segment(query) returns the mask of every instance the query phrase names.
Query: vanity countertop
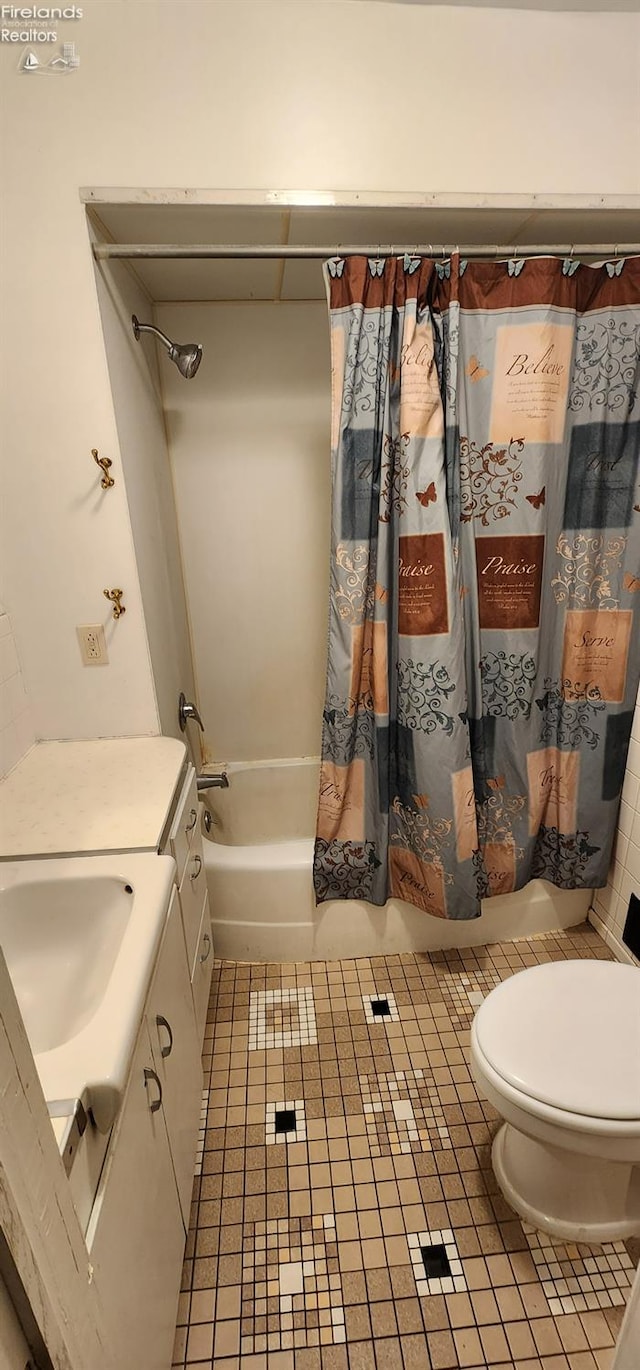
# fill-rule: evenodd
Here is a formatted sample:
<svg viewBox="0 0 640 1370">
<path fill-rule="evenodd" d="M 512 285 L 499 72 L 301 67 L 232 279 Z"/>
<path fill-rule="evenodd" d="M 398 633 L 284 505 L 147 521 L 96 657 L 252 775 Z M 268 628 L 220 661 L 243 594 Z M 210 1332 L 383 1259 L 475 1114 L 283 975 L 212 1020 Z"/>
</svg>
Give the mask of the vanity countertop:
<svg viewBox="0 0 640 1370">
<path fill-rule="evenodd" d="M 82 741 L 38 742 L 0 785 L 0 859 L 157 849 L 172 803 L 173 797 L 188 760 L 185 744 L 174 738 L 160 736 Z"/>
</svg>

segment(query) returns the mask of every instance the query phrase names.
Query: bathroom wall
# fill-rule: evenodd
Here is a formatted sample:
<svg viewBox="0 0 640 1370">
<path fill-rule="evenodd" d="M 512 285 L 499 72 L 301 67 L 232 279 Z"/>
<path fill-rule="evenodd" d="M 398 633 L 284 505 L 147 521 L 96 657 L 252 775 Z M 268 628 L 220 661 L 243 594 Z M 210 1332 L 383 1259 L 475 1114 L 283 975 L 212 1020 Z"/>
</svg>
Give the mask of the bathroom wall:
<svg viewBox="0 0 640 1370">
<path fill-rule="evenodd" d="M 637 131 L 640 97 L 637 80 L 639 17 L 632 14 L 580 14 L 357 3 L 228 3 L 132 4 L 119 0 L 90 0 L 80 21 L 59 23 L 60 41 L 75 41 L 80 67 L 66 74 L 20 72 L 18 44 L 0 44 L 4 137 L 3 353 L 0 358 L 5 438 L 3 554 L 8 601 L 20 633 L 25 677 L 39 737 L 74 737 L 152 732 L 160 726 L 129 514 L 122 484 L 99 499 L 91 446 L 119 461 L 118 438 L 83 208 L 78 197 L 79 185 L 126 186 L 356 188 L 491 193 L 630 193 L 640 189 Z M 82 668 L 74 625 L 101 620 L 104 585 L 125 585 L 127 612 L 112 635 L 108 670 Z M 589 134 L 566 137 L 586 120 Z"/>
<path fill-rule="evenodd" d="M 325 302 L 260 303 L 165 305 L 156 310 L 157 323 L 168 335 L 201 341 L 206 357 L 185 398 L 185 382 L 174 367 L 164 368 L 162 377 L 193 638 L 200 706 L 206 727 L 205 742 L 211 758 L 220 761 L 318 755 L 326 662 L 330 517 L 330 368 L 328 323 Z"/>
<path fill-rule="evenodd" d="M 31 708 L 25 689 L 11 618 L 0 604 L 0 779 L 7 775 L 35 742 L 35 734 Z"/>
<path fill-rule="evenodd" d="M 134 312 L 142 322 L 152 322 L 152 306 L 133 272 L 122 263 L 100 263 L 95 272 L 114 404 L 122 467 L 110 473 L 125 482 L 161 733 L 180 737 L 177 708 L 180 691 L 193 698 L 194 686 L 173 485 L 168 455 L 156 343 L 148 334 L 136 342 L 130 320 Z M 180 388 L 175 404 L 178 416 L 188 407 L 189 391 L 176 370 Z"/>
<path fill-rule="evenodd" d="M 622 935 L 627 915 L 630 894 L 640 895 L 640 691 L 636 704 L 624 786 L 622 792 L 614 851 L 607 886 L 594 892 L 590 919 L 620 958 L 634 962 L 634 958 L 622 942 Z"/>
</svg>

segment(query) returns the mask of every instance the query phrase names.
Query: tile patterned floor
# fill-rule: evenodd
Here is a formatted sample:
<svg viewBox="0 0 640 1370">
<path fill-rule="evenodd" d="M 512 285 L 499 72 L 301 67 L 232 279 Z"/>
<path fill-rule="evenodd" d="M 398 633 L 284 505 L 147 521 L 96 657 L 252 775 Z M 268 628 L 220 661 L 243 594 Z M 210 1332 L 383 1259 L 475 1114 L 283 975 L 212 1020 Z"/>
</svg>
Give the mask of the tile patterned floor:
<svg viewBox="0 0 640 1370">
<path fill-rule="evenodd" d="M 508 1370 L 609 1370 L 638 1244 L 592 1248 L 557 1242 L 521 1223 L 500 1194 L 490 1166 L 490 1144 L 500 1120 L 477 1093 L 467 1065 L 469 1029 L 476 1007 L 495 984 L 526 965 L 569 957 L 611 957 L 596 931 L 585 925 L 573 931 L 470 950 L 324 963 L 274 965 L 219 963 L 214 972 L 204 1057 L 205 1075 L 201 1137 L 173 1363 L 191 1370 L 390 1370 Z"/>
</svg>

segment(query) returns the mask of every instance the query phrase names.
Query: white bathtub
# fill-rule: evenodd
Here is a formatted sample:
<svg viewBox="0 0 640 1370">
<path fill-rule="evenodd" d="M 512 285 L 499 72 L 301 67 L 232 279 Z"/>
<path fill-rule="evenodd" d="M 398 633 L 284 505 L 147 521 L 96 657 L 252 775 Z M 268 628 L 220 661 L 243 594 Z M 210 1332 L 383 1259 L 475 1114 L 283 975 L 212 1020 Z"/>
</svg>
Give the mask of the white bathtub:
<svg viewBox="0 0 640 1370">
<path fill-rule="evenodd" d="M 281 961 L 342 958 L 480 945 L 572 926 L 586 919 L 591 891 L 563 891 L 537 879 L 521 891 L 484 901 L 480 919 L 454 922 L 433 918 L 401 900 L 391 899 L 382 910 L 364 901 L 332 901 L 316 906 L 312 881 L 312 865 L 319 767 L 318 759 L 227 764 L 230 788 L 202 793 L 212 820 L 210 834 L 204 833 L 204 849 L 216 955 L 233 959 Z"/>
</svg>

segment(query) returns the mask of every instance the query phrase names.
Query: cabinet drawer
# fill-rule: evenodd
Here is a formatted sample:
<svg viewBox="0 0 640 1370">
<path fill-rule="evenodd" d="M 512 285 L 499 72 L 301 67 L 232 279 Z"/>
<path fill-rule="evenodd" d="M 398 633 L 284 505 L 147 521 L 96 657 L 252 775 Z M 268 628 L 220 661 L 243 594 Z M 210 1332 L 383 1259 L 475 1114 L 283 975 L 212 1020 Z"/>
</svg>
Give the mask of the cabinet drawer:
<svg viewBox="0 0 640 1370">
<path fill-rule="evenodd" d="M 192 969 L 192 986 L 198 1043 L 201 1048 L 205 1030 L 214 956 L 210 915 L 208 897 L 206 897 L 198 937 L 197 947 Z"/>
<path fill-rule="evenodd" d="M 201 836 L 199 832 L 193 838 L 187 856 L 186 864 L 179 888 L 179 893 L 187 955 L 187 964 L 192 967 L 193 963 L 206 893 L 206 877 Z"/>
<path fill-rule="evenodd" d="M 177 880 L 180 884 L 191 845 L 199 829 L 199 812 L 195 770 L 190 767 L 179 799 L 175 817 L 170 834 L 170 848 L 177 865 Z"/>
</svg>

